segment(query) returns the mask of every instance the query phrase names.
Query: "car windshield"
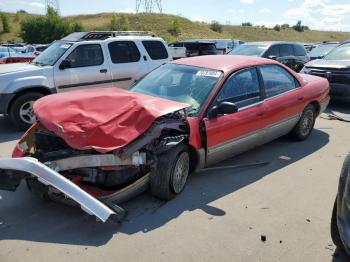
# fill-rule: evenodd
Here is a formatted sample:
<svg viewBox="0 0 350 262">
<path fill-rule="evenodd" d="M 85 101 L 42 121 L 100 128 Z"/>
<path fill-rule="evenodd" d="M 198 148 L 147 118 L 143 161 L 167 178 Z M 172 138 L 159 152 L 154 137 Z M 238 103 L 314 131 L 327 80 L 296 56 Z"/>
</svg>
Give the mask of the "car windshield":
<svg viewBox="0 0 350 262">
<path fill-rule="evenodd" d="M 17 51 L 13 49 L 14 48 L 8 47 L 0 47 L 0 53 L 14 53 Z"/>
<path fill-rule="evenodd" d="M 190 66 L 173 64 L 166 64 L 156 69 L 147 75 L 129 90 L 140 93 L 159 97 L 179 102 L 187 103 L 192 105 L 188 112 L 189 116 L 196 116 L 199 112 L 210 93 L 213 89 L 222 75 L 221 71 Z"/>
<path fill-rule="evenodd" d="M 228 53 L 231 55 L 238 55 L 255 56 L 262 56 L 263 53 L 268 49 L 268 45 L 252 44 L 243 44 L 234 49 L 230 52 Z"/>
<path fill-rule="evenodd" d="M 340 44 L 323 44 L 325 45 L 320 45 L 313 49 L 312 50 L 309 54 L 310 57 L 323 57 L 328 54 L 331 50 L 339 45 Z"/>
<path fill-rule="evenodd" d="M 47 66 L 51 66 L 55 64 L 62 56 L 72 45 L 71 43 L 61 42 L 63 41 L 59 41 L 55 42 L 51 45 L 43 52 L 36 58 L 30 63 L 32 63 L 38 65 Z"/>
<path fill-rule="evenodd" d="M 350 43 L 346 44 L 344 44 L 332 50 L 329 54 L 324 57 L 325 60 L 350 60 Z"/>
</svg>

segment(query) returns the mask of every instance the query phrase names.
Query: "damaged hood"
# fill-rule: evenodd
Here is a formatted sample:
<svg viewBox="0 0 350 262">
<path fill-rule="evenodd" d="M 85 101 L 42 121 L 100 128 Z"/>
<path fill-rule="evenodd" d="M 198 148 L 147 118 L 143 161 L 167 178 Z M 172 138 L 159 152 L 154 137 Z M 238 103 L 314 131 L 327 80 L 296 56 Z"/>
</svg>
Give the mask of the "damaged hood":
<svg viewBox="0 0 350 262">
<path fill-rule="evenodd" d="M 94 149 L 99 152 L 104 153 L 123 147 L 131 142 L 145 132 L 152 124 L 156 119 L 167 114 L 189 107 L 190 105 L 160 98 L 137 93 L 117 88 L 103 88 L 69 92 L 47 96 L 37 101 L 34 105 L 34 111 L 37 118 L 45 128 L 59 136 L 71 147 L 75 149 L 82 150 Z"/>
</svg>

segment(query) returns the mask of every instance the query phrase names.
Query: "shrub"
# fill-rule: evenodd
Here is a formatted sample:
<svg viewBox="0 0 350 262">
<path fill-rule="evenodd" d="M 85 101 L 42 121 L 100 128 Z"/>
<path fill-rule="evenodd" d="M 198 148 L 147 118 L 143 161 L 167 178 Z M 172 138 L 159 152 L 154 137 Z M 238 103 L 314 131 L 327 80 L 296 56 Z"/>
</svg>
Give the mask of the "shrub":
<svg viewBox="0 0 350 262">
<path fill-rule="evenodd" d="M 8 15 L 4 13 L 1 13 L 0 16 L 1 16 L 1 20 L 3 28 L 3 33 L 10 33 L 11 29 L 9 23 Z"/>
<path fill-rule="evenodd" d="M 286 30 L 284 29 L 289 29 L 290 27 L 290 25 L 288 24 L 282 24 L 281 27 L 281 29 Z"/>
<path fill-rule="evenodd" d="M 302 25 L 302 21 L 300 20 L 299 20 L 296 25 L 295 24 L 292 28 L 296 31 L 300 32 L 304 32 L 305 30 L 309 30 L 309 27 L 304 25 Z"/>
<path fill-rule="evenodd" d="M 67 21 L 63 20 L 53 8 L 49 7 L 46 16 L 33 16 L 25 18 L 21 23 L 21 30 L 20 35 L 25 42 L 32 43 L 49 43 L 55 40 L 61 39 L 68 34 L 74 32 L 79 31 L 83 31 L 82 25 L 78 23 L 70 23 Z"/>
<path fill-rule="evenodd" d="M 178 19 L 174 19 L 171 24 L 171 27 L 169 31 L 171 35 L 176 36 L 178 36 L 180 34 L 182 29 L 181 30 L 181 25 L 179 20 Z"/>
<path fill-rule="evenodd" d="M 110 22 L 110 27 L 109 27 L 111 31 L 126 31 L 130 30 L 130 28 L 129 21 L 127 16 L 123 15 L 119 17 L 115 14 L 114 13 Z"/>
<path fill-rule="evenodd" d="M 222 33 L 222 26 L 219 22 L 214 20 L 214 22 L 213 20 L 210 26 L 210 29 L 215 32 Z"/>
</svg>

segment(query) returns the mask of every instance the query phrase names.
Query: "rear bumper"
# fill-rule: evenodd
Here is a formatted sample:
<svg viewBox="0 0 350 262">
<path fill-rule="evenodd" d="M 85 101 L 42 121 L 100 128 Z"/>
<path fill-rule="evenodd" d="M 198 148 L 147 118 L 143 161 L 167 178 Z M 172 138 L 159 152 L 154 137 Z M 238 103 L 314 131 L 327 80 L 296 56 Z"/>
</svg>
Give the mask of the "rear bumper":
<svg viewBox="0 0 350 262">
<path fill-rule="evenodd" d="M 8 112 L 9 105 L 12 99 L 14 98 L 15 94 L 0 94 L 0 114 L 7 114 Z"/>
<path fill-rule="evenodd" d="M 14 191 L 24 177 L 30 175 L 37 177 L 41 183 L 47 186 L 51 186 L 55 188 L 66 196 L 78 203 L 84 211 L 91 215 L 95 215 L 99 219 L 105 223 L 110 218 L 117 218 L 124 214 L 124 210 L 114 204 L 108 206 L 95 198 L 86 192 L 69 180 L 52 169 L 41 163 L 37 160 L 29 157 L 24 158 L 8 158 L 0 159 L 0 184 L 0 188 Z"/>
</svg>

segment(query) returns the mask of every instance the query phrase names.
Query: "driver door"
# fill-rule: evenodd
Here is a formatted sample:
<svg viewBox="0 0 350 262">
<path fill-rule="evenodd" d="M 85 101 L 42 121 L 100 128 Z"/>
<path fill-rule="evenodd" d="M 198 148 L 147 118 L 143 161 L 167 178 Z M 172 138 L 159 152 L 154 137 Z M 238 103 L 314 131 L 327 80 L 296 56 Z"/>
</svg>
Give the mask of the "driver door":
<svg viewBox="0 0 350 262">
<path fill-rule="evenodd" d="M 61 68 L 62 62 L 55 67 L 54 76 L 55 85 L 57 88 L 58 92 L 62 92 L 91 87 L 108 87 L 112 86 L 111 79 L 111 74 L 109 71 L 109 67 L 107 59 L 104 59 L 103 51 L 100 44 L 84 44 L 76 47 L 64 60 L 69 62 L 66 67 Z"/>
<path fill-rule="evenodd" d="M 208 166 L 224 160 L 251 148 L 263 142 L 264 134 L 263 128 L 265 127 L 265 107 L 262 98 L 262 89 L 260 85 L 258 74 L 256 68 L 250 68 L 241 70 L 235 73 L 227 79 L 211 107 L 217 106 L 223 102 L 230 102 L 235 103 L 238 108 L 237 112 L 231 114 L 219 115 L 212 118 L 208 118 L 204 120 L 205 124 L 207 139 L 207 158 L 206 165 Z"/>
</svg>

